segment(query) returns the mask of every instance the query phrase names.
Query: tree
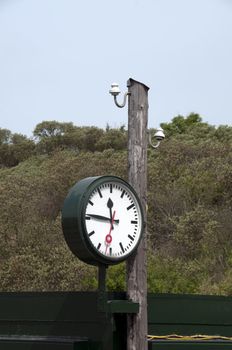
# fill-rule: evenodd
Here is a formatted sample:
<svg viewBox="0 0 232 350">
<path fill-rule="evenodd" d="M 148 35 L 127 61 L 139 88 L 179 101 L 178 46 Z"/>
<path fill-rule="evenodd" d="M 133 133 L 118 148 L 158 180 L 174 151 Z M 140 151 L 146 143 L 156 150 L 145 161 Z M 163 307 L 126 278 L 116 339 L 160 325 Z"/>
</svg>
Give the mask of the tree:
<svg viewBox="0 0 232 350">
<path fill-rule="evenodd" d="M 161 123 L 161 127 L 165 130 L 165 133 L 169 136 L 176 134 L 181 134 L 186 132 L 187 130 L 188 129 L 202 122 L 202 118 L 198 115 L 200 114 L 192 113 L 185 118 L 184 116 L 179 115 L 173 118 L 171 122 L 169 123 Z"/>
<path fill-rule="evenodd" d="M 100 151 L 107 149 L 122 150 L 126 148 L 127 142 L 127 134 L 125 130 L 123 129 L 110 129 L 106 131 L 105 131 L 101 138 L 100 138 L 96 144 L 96 149 Z"/>
<path fill-rule="evenodd" d="M 11 135 L 11 131 L 7 129 L 4 129 L 0 128 L 0 145 L 2 144 L 6 144 L 10 142 Z"/>
<path fill-rule="evenodd" d="M 52 120 L 54 121 L 44 121 L 38 124 L 37 125 L 34 130 L 33 133 L 33 134 L 38 140 L 42 140 L 42 139 L 51 137 L 60 136 L 64 135 L 64 133 L 69 132 L 74 130 L 75 128 L 71 122 L 69 123 L 60 122 L 56 121 Z"/>
<path fill-rule="evenodd" d="M 186 117 L 180 116 L 165 124 L 169 133 L 157 152 L 148 148 L 148 214 L 147 218 L 148 246 L 148 278 L 149 290 L 153 292 L 196 293 L 224 294 L 232 295 L 232 240 L 231 236 L 232 218 L 231 212 L 232 204 L 232 127 L 226 126 L 215 127 L 201 121 L 200 115 L 192 114 Z M 60 212 L 65 197 L 72 186 L 79 180 L 86 177 L 107 174 L 112 174 L 127 179 L 126 150 L 126 132 L 125 128 L 103 130 L 96 127 L 73 127 L 57 132 L 49 131 L 51 136 L 44 136 L 35 143 L 21 134 L 12 134 L 8 129 L 0 129 L 0 232 L 1 244 L 0 249 L 1 261 L 0 278 L 1 288 L 7 291 L 26 290 L 93 290 L 96 286 L 96 272 L 95 268 L 88 269 L 72 256 L 64 242 L 61 227 Z M 119 290 L 124 288 L 124 278 L 114 280 L 119 272 L 123 277 L 124 271 L 123 266 L 119 265 L 109 270 L 107 283 L 109 288 Z M 37 153 L 35 157 L 30 157 L 39 145 L 46 156 Z M 11 166 L 15 168 L 4 169 Z"/>
<path fill-rule="evenodd" d="M 15 134 L 12 134 L 10 139 L 10 143 L 14 144 L 14 145 L 23 143 L 24 142 L 29 141 L 29 139 L 24 135 L 17 133 L 13 133 Z"/>
<path fill-rule="evenodd" d="M 9 130 L 5 129 L 0 129 L 0 166 L 4 166 L 8 167 L 15 166 L 20 162 L 30 157 L 34 153 L 35 145 L 33 141 L 29 139 L 24 135 L 16 133 L 12 134 Z"/>
</svg>

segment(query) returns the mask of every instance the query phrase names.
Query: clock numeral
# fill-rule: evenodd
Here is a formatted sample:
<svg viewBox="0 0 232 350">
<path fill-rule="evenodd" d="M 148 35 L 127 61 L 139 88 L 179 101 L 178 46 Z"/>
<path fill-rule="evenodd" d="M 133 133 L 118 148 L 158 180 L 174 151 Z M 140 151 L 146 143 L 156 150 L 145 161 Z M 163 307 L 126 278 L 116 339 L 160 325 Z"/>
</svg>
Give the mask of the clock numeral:
<svg viewBox="0 0 232 350">
<path fill-rule="evenodd" d="M 92 206 L 95 204 L 93 203 L 90 199 L 88 203 Z"/>
<path fill-rule="evenodd" d="M 97 190 L 100 197 L 101 198 L 102 198 L 102 194 L 99 188 Z"/>
<path fill-rule="evenodd" d="M 124 189 L 120 197 L 123 198 L 125 194 L 125 190 Z"/>
<path fill-rule="evenodd" d="M 133 220 L 132 219 L 131 224 L 138 224 L 138 221 Z"/>
<path fill-rule="evenodd" d="M 128 235 L 128 238 L 133 241 L 134 241 L 134 238 L 130 235 Z"/>
<path fill-rule="evenodd" d="M 110 185 L 110 193 L 112 193 L 113 189 L 113 185 L 111 183 Z"/>
<path fill-rule="evenodd" d="M 112 248 L 109 249 L 110 255 L 112 255 Z"/>
<path fill-rule="evenodd" d="M 93 231 L 89 233 L 88 234 L 89 237 L 93 235 L 95 232 L 96 231 Z"/>
<path fill-rule="evenodd" d="M 125 252 L 124 248 L 121 242 L 119 244 L 121 249 L 123 253 Z"/>
<path fill-rule="evenodd" d="M 100 249 L 101 245 L 101 243 L 99 243 L 97 247 L 98 251 Z"/>
<path fill-rule="evenodd" d="M 86 215 L 85 220 L 90 220 L 91 218 L 87 216 Z"/>
<path fill-rule="evenodd" d="M 129 210 L 135 207 L 135 204 L 133 202 L 131 205 L 127 207 L 127 210 Z"/>
</svg>

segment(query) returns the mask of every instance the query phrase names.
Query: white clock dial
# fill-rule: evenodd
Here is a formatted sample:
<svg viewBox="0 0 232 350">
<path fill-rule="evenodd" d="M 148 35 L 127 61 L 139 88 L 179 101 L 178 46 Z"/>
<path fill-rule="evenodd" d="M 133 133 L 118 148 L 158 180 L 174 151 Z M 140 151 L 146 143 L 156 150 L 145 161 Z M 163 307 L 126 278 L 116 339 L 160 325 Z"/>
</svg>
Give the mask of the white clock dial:
<svg viewBox="0 0 232 350">
<path fill-rule="evenodd" d="M 127 186 L 120 182 L 114 181 L 108 181 L 110 182 L 105 182 L 94 189 L 90 196 L 85 209 L 85 222 L 86 232 L 89 242 L 98 253 L 111 260 L 122 259 L 131 253 L 137 246 L 141 236 L 142 228 L 142 215 L 140 206 L 134 194 Z"/>
</svg>

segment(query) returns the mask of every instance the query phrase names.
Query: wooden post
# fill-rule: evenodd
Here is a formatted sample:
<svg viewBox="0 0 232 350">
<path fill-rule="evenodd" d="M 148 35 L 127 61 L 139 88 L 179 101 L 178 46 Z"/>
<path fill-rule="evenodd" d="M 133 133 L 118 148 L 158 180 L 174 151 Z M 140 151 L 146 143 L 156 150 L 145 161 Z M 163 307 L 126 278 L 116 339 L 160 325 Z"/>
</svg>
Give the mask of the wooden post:
<svg viewBox="0 0 232 350">
<path fill-rule="evenodd" d="M 129 102 L 128 111 L 128 181 L 136 191 L 141 201 L 146 223 L 147 193 L 147 131 L 148 109 L 148 92 L 149 88 L 143 84 L 132 79 L 128 79 Z M 127 327 L 127 350 L 147 350 L 147 275 L 146 246 L 146 228 L 144 234 L 135 256 L 130 257 L 127 262 L 127 293 L 128 299 L 140 303 L 140 309 L 138 314 L 128 315 Z"/>
</svg>

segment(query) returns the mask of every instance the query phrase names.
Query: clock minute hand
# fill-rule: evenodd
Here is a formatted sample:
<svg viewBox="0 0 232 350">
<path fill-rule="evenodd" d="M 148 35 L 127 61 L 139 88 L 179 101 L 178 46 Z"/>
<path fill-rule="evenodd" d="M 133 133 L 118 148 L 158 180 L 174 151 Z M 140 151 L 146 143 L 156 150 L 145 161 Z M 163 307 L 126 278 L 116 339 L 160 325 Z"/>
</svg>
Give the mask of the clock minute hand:
<svg viewBox="0 0 232 350">
<path fill-rule="evenodd" d="M 111 222 L 111 218 L 106 217 L 104 216 L 93 214 L 86 214 L 87 216 L 100 220 L 107 221 Z M 119 223 L 119 220 L 115 219 L 117 220 L 114 220 L 114 223 Z"/>
</svg>

